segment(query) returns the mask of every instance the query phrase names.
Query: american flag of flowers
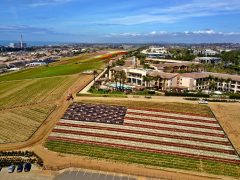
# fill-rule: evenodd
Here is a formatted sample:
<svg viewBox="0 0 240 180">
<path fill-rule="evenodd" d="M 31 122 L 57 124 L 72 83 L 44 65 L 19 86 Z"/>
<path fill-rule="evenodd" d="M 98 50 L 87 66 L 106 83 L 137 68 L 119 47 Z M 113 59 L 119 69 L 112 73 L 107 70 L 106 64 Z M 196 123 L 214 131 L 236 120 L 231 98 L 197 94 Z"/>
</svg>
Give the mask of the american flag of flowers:
<svg viewBox="0 0 240 180">
<path fill-rule="evenodd" d="M 68 109 L 63 116 L 55 126 L 48 139 L 50 141 L 54 140 L 61 141 L 88 144 L 102 146 L 120 148 L 145 152 L 150 152 L 163 154 L 176 155 L 201 159 L 232 163 L 240 163 L 240 158 L 221 127 L 218 122 L 214 117 L 191 114 L 164 111 L 162 110 L 158 110 L 139 108 L 129 108 L 121 106 L 96 105 L 91 104 L 73 103 Z"/>
</svg>

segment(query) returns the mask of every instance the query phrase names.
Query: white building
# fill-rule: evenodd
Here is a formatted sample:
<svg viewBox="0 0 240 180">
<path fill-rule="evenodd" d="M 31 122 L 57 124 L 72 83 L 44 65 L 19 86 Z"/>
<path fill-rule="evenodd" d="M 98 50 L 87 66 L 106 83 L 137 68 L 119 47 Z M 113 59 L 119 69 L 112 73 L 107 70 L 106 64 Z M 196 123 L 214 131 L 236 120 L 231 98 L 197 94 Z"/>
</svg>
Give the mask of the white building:
<svg viewBox="0 0 240 180">
<path fill-rule="evenodd" d="M 207 49 L 203 51 L 202 54 L 204 54 L 206 56 L 214 56 L 218 54 L 219 54 L 219 52 L 211 49 Z"/>
<path fill-rule="evenodd" d="M 195 60 L 197 62 L 205 64 L 217 64 L 221 62 L 223 60 L 219 57 L 196 57 Z"/>
<path fill-rule="evenodd" d="M 142 53 L 146 55 L 148 59 L 149 58 L 156 58 L 160 59 L 161 58 L 165 58 L 168 53 L 167 49 L 164 47 L 152 47 L 154 46 L 151 47 L 148 49 L 143 50 Z"/>
<path fill-rule="evenodd" d="M 29 67 L 33 67 L 47 65 L 47 63 L 43 62 L 31 62 L 33 63 L 29 63 L 24 66 Z"/>
</svg>

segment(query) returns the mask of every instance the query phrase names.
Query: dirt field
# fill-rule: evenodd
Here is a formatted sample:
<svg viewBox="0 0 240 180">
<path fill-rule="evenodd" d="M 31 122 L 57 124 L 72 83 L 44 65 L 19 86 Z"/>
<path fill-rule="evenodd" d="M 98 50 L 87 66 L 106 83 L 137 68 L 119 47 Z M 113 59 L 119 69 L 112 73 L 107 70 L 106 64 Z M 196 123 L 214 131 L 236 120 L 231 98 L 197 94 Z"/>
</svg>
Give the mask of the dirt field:
<svg viewBox="0 0 240 180">
<path fill-rule="evenodd" d="M 217 103 L 213 103 L 209 105 L 225 131 L 236 149 L 237 149 L 238 153 L 240 153 L 240 103 L 235 103 L 237 104 L 231 103 L 232 104 Z"/>
</svg>

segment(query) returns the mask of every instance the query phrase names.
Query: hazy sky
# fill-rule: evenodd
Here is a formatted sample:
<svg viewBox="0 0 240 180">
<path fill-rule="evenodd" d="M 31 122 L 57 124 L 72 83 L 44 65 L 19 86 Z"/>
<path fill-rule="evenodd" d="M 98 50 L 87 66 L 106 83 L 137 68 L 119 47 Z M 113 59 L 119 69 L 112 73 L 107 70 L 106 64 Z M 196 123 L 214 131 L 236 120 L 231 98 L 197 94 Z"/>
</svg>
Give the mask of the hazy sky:
<svg viewBox="0 0 240 180">
<path fill-rule="evenodd" d="M 0 0 L 0 40 L 18 40 L 22 33 L 26 41 L 50 41 L 73 42 L 155 42 L 240 42 L 240 0 Z"/>
</svg>

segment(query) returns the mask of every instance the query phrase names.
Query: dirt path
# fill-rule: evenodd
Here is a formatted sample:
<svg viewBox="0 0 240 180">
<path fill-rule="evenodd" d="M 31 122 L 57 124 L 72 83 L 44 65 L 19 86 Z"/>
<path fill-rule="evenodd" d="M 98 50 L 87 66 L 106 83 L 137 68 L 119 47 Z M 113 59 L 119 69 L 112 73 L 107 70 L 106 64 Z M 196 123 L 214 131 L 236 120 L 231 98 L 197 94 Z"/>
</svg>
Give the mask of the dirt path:
<svg viewBox="0 0 240 180">
<path fill-rule="evenodd" d="M 112 101 L 117 100 L 121 100 L 138 101 L 155 102 L 174 102 L 183 103 L 194 104 L 198 104 L 198 101 L 194 101 L 184 100 L 183 97 L 175 97 L 161 96 L 157 96 L 153 97 L 150 99 L 146 98 L 143 96 L 130 96 L 127 98 L 123 98 L 107 97 L 88 97 L 80 96 L 82 97 L 77 97 L 76 96 L 75 101 L 88 100 L 93 100 L 91 99 L 98 100 L 107 100 Z"/>
<path fill-rule="evenodd" d="M 230 103 L 232 104 L 224 103 L 213 103 L 209 105 L 212 110 L 219 121 L 221 125 L 227 134 L 229 138 L 240 155 L 240 103 Z"/>
</svg>

